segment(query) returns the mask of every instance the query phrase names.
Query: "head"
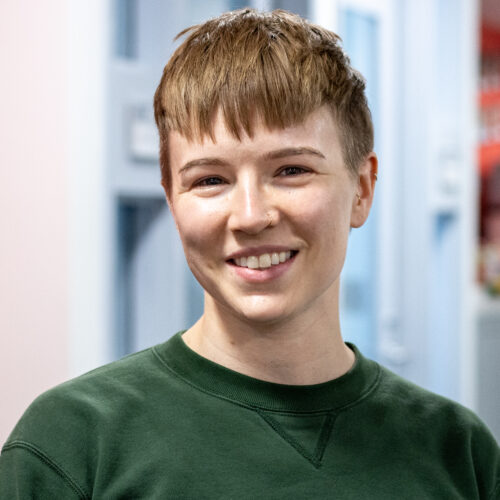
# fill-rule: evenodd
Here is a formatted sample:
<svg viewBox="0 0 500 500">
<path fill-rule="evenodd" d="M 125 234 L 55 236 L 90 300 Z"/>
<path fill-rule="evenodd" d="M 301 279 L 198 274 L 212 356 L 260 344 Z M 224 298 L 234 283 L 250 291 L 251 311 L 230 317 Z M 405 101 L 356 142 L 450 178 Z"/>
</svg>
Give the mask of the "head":
<svg viewBox="0 0 500 500">
<path fill-rule="evenodd" d="M 260 324 L 277 325 L 295 318 L 323 318 L 335 314 L 340 274 L 344 261 L 349 229 L 363 224 L 370 210 L 377 165 L 373 151 L 373 131 L 362 78 L 350 66 L 336 35 L 282 10 L 266 14 L 246 9 L 226 14 L 180 33 L 187 37 L 167 64 L 155 96 L 155 116 L 160 131 L 162 180 L 173 217 L 178 229 L 190 269 L 205 290 L 205 316 L 214 318 L 229 317 Z"/>
<path fill-rule="evenodd" d="M 311 113 L 324 106 L 330 110 L 338 128 L 344 163 L 349 172 L 355 176 L 359 167 L 373 149 L 373 126 L 365 94 L 365 84 L 361 75 L 350 66 L 350 61 L 341 48 L 338 36 L 291 13 L 279 10 L 268 13 L 258 12 L 252 9 L 244 9 L 228 13 L 183 31 L 177 37 L 186 36 L 185 40 L 175 52 L 166 66 L 154 99 L 155 117 L 160 136 L 160 162 L 163 184 L 168 198 L 170 190 L 169 133 L 176 132 L 189 139 L 201 139 L 205 136 L 213 137 L 215 119 L 220 113 L 230 134 L 239 139 L 243 133 L 251 137 L 257 120 L 271 130 L 302 124 Z"/>
</svg>

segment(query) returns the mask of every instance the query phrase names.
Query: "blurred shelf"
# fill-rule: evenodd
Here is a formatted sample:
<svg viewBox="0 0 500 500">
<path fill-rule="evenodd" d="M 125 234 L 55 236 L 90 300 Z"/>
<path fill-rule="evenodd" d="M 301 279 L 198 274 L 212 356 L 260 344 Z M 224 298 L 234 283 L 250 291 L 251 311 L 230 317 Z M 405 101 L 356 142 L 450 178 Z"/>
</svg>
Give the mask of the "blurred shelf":
<svg viewBox="0 0 500 500">
<path fill-rule="evenodd" d="M 485 91 L 480 92 L 480 103 L 481 107 L 487 107 L 496 105 L 500 105 L 500 87 L 495 88 Z"/>
<path fill-rule="evenodd" d="M 498 51 L 500 50 L 500 30 L 496 27 L 490 26 L 483 24 L 481 28 L 481 50 L 483 54 L 489 54 L 498 55 Z"/>
<path fill-rule="evenodd" d="M 483 289 L 478 287 L 478 306 L 477 311 L 480 317 L 497 318 L 500 322 L 500 296 L 494 297 L 490 295 Z M 498 333 L 500 336 L 500 327 Z"/>
<path fill-rule="evenodd" d="M 500 141 L 480 145 L 479 150 L 479 163 L 480 167 L 481 175 L 488 175 L 490 170 L 496 165 L 500 164 Z"/>
<path fill-rule="evenodd" d="M 160 182 L 159 167 L 152 172 L 144 171 L 127 171 L 126 175 L 116 176 L 112 184 L 112 193 L 119 198 L 142 198 L 165 199 L 165 193 Z"/>
</svg>

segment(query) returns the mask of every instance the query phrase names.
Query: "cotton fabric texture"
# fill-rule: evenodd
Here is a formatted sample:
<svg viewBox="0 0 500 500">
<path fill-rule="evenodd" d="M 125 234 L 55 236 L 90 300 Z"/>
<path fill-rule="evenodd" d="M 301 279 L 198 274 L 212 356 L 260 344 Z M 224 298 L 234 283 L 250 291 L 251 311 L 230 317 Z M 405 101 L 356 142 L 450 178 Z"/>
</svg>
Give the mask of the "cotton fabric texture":
<svg viewBox="0 0 500 500">
<path fill-rule="evenodd" d="M 6 499 L 177 499 L 399 499 L 500 499 L 500 450 L 492 435 L 478 417 L 458 404 L 417 387 L 365 357 L 350 343 L 357 359 L 352 369 L 341 378 L 311 386 L 291 386 L 262 381 L 236 372 L 201 357 L 185 344 L 180 332 L 166 342 L 97 369 L 46 392 L 30 406 L 3 447 L 0 459 L 0 499 Z"/>
</svg>

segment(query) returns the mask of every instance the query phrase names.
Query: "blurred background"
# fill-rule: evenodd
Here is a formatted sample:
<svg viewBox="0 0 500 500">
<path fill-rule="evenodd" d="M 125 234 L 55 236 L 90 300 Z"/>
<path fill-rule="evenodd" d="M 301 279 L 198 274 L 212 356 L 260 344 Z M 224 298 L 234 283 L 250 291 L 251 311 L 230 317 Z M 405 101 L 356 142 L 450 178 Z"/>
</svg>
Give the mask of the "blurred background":
<svg viewBox="0 0 500 500">
<path fill-rule="evenodd" d="M 365 227 L 352 231 L 342 282 L 341 319 L 344 338 L 356 343 L 362 352 L 422 386 L 456 400 L 476 411 L 500 439 L 500 124 L 500 3 L 496 0 L 252 0 L 0 0 L 0 95 L 3 101 L 0 122 L 0 444 L 4 441 L 23 411 L 38 394 L 56 384 L 122 356 L 160 342 L 192 324 L 202 312 L 202 292 L 188 270 L 159 182 L 157 139 L 152 110 L 152 97 L 166 62 L 175 47 L 174 36 L 185 27 L 228 10 L 249 6 L 264 10 L 284 7 L 339 33 L 354 66 L 365 75 L 376 129 L 376 148 L 380 164 L 375 206 Z"/>
</svg>

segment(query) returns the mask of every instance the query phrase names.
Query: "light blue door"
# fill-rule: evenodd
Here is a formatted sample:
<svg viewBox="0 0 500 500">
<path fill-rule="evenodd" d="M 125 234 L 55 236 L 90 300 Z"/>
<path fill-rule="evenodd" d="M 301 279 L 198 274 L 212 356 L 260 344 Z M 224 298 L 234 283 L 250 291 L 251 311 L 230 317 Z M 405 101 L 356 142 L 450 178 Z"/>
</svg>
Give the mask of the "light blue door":
<svg viewBox="0 0 500 500">
<path fill-rule="evenodd" d="M 377 206 L 376 198 L 371 214 L 363 227 L 351 231 L 346 259 L 341 281 L 341 300 L 340 309 L 341 325 L 344 339 L 355 343 L 365 355 L 372 357 L 376 356 L 376 344 L 377 338 L 375 313 L 376 303 L 376 260 Z M 338 31 L 343 40 L 344 47 L 351 60 L 351 64 L 365 77 L 367 84 L 367 94 L 376 131 L 379 127 L 377 102 L 378 66 L 378 20 L 371 14 L 347 7 L 340 10 Z"/>
</svg>

